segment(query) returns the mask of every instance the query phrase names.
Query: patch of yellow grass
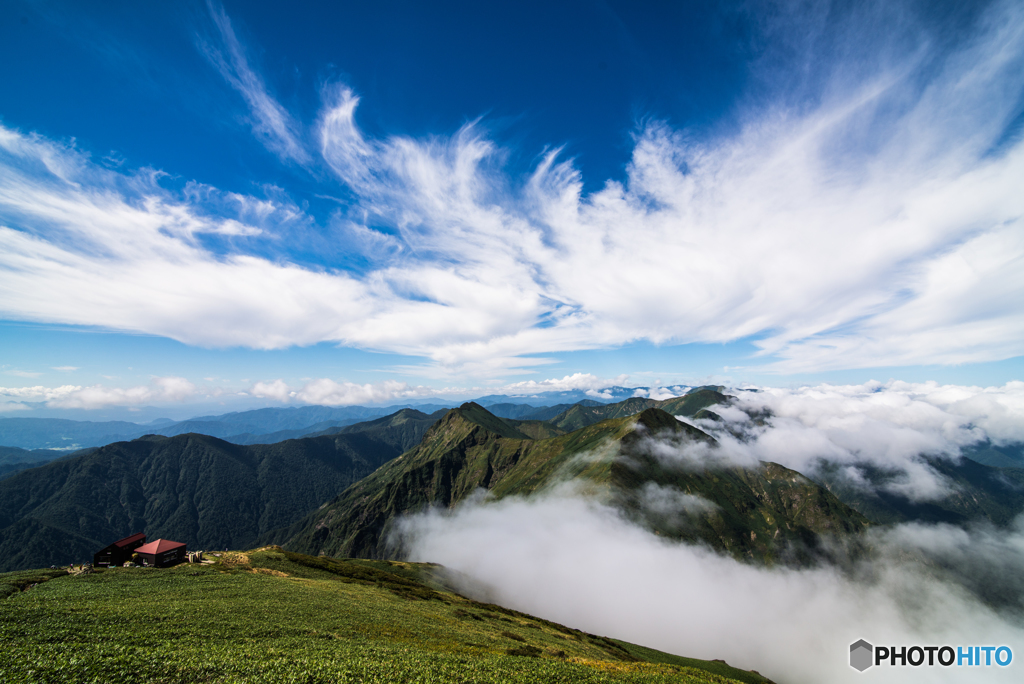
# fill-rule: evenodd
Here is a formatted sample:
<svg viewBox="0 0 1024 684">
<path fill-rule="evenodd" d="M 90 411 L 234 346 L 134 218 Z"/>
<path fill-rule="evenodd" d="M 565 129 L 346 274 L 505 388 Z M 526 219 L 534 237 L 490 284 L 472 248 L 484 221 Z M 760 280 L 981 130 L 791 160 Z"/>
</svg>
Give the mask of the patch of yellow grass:
<svg viewBox="0 0 1024 684">
<path fill-rule="evenodd" d="M 221 564 L 232 566 L 243 565 L 248 565 L 250 562 L 250 558 L 246 553 L 238 552 L 226 552 L 221 555 Z"/>
<path fill-rule="evenodd" d="M 278 577 L 289 577 L 288 573 L 268 568 L 257 567 L 259 568 L 253 568 L 252 571 L 255 574 L 264 574 L 273 576 Z"/>
<path fill-rule="evenodd" d="M 639 662 L 617 662 L 591 659 L 580 657 L 570 657 L 566 659 L 571 662 L 608 672 L 621 672 L 653 674 L 658 673 L 665 674 L 677 672 L 679 669 L 659 664 Z"/>
</svg>

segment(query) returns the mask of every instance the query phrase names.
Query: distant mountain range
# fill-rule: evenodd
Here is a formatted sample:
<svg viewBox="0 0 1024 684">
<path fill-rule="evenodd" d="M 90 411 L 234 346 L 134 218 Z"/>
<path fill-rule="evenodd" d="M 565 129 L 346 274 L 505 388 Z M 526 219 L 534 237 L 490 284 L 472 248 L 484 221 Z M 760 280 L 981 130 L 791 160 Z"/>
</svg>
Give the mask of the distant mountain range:
<svg viewBox="0 0 1024 684">
<path fill-rule="evenodd" d="M 1024 467 L 994 467 L 970 460 L 936 462 L 931 465 L 955 484 L 952 496 L 923 505 L 884 491 L 891 473 L 866 471 L 878 491 L 851 486 L 837 469 L 820 468 L 812 478 L 772 462 L 752 468 L 716 467 L 691 471 L 668 464 L 651 449 L 648 437 L 657 436 L 676 445 L 714 445 L 713 437 L 673 416 L 715 419 L 712 407 L 732 401 L 721 389 L 707 387 L 664 401 L 635 396 L 614 404 L 591 401 L 545 408 L 508 402 L 491 404 L 492 412 L 476 402 L 428 413 L 408 408 L 350 425 L 329 425 L 343 409 L 270 409 L 189 420 L 193 428 L 226 425 L 272 430 L 264 436 L 308 429 L 306 436 L 267 444 L 238 444 L 200 433 L 151 435 L 76 452 L 40 465 L 55 453 L 12 448 L 0 449 L 0 467 L 21 469 L 0 481 L 0 571 L 85 560 L 105 544 L 136 531 L 184 541 L 194 548 L 244 548 L 273 542 L 303 553 L 384 558 L 402 553 L 390 534 L 398 517 L 431 506 L 454 507 L 481 488 L 494 497 L 533 495 L 569 481 L 665 538 L 695 541 L 751 562 L 804 562 L 813 557 L 823 536 L 854 537 L 868 525 L 915 520 L 963 523 L 981 518 L 1003 526 L 1024 509 Z M 977 446 L 978 459 L 1021 464 L 1020 447 Z M 675 508 L 657 504 L 672 497 Z"/>
<path fill-rule="evenodd" d="M 428 414 L 458 404 L 400 404 L 383 407 L 350 406 L 346 407 L 311 406 L 266 408 L 215 415 L 198 416 L 182 421 L 159 419 L 142 424 L 125 421 L 82 421 L 59 418 L 16 417 L 0 418 L 0 445 L 30 450 L 55 450 L 50 459 L 81 449 L 137 438 L 149 434 L 171 436 L 193 432 L 216 437 L 238 444 L 266 444 L 303 437 L 389 415 L 403 408 L 412 408 Z M 475 401 L 499 417 L 532 420 L 548 420 L 574 405 L 597 406 L 630 398 L 637 392 L 649 392 L 648 388 L 610 387 L 596 394 L 597 400 L 582 391 L 544 393 L 526 396 L 491 395 Z M 676 387 L 680 395 L 690 388 Z"/>
<path fill-rule="evenodd" d="M 64 456 L 68 453 L 46 449 L 29 450 L 17 447 L 0 446 L 0 480 L 17 472 L 38 466 Z"/>
<path fill-rule="evenodd" d="M 184 421 L 158 420 L 144 425 L 121 421 L 92 422 L 61 419 L 20 417 L 0 418 L 0 445 L 36 450 L 55 450 L 54 457 L 74 450 L 137 438 L 149 434 L 168 436 L 191 433 L 205 434 L 238 444 L 268 444 L 318 433 L 336 427 L 343 427 L 391 414 L 405 406 L 374 408 L 355 406 L 338 408 L 318 406 L 259 409 L 213 416 L 200 416 Z M 418 410 L 429 413 L 448 407 L 439 405 L 419 405 Z"/>
</svg>

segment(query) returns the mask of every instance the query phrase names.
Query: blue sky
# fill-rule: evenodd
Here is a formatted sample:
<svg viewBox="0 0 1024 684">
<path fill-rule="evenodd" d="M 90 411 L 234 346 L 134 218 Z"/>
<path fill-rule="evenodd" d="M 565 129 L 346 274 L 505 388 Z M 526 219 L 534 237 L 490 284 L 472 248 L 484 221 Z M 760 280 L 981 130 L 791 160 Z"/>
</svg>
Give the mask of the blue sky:
<svg viewBox="0 0 1024 684">
<path fill-rule="evenodd" d="M 492 393 L 625 385 L 862 383 L 871 378 L 993 386 L 1024 377 L 1024 144 L 1024 12 L 1018 3 L 532 3 L 136 3 L 4 2 L 0 34 L 0 215 L 0 404 L 7 416 L 29 405 L 82 409 L 155 404 L 364 403 Z"/>
</svg>

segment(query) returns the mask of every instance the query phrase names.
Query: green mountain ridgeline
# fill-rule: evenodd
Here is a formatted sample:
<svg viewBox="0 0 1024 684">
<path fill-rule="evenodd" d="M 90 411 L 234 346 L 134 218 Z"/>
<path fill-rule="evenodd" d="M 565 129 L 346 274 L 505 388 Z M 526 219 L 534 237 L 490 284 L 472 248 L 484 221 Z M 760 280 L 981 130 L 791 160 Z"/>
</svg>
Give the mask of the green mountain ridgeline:
<svg viewBox="0 0 1024 684">
<path fill-rule="evenodd" d="M 287 548 L 305 553 L 343 557 L 394 558 L 403 555 L 402 544 L 391 534 L 399 517 L 434 506 L 451 509 L 481 488 L 494 497 L 531 496 L 571 481 L 661 535 L 677 540 L 698 541 L 739 558 L 771 563 L 781 559 L 792 548 L 816 548 L 821 535 L 844 535 L 865 529 L 869 521 L 811 480 L 778 464 L 764 463 L 753 469 L 730 467 L 700 468 L 659 457 L 651 447 L 651 440 L 671 441 L 678 450 L 694 444 L 713 445 L 714 439 L 696 428 L 680 422 L 649 400 L 639 398 L 600 407 L 574 407 L 550 421 L 556 430 L 574 427 L 568 434 L 533 440 L 516 420 L 501 420 L 473 402 L 450 411 L 426 433 L 420 445 L 385 465 L 291 527 L 261 537 L 263 543 L 281 543 Z M 686 516 L 650 504 L 651 497 L 674 497 L 704 503 Z M 694 413 L 725 398 L 713 390 L 671 407 Z"/>
</svg>

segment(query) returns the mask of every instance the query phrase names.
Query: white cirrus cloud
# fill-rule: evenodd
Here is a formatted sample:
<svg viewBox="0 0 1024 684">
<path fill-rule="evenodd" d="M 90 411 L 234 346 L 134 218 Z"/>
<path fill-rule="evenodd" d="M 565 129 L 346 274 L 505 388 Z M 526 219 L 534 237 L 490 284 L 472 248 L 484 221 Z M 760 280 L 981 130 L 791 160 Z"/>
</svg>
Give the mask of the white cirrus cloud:
<svg viewBox="0 0 1024 684">
<path fill-rule="evenodd" d="M 585 195 L 580 170 L 552 150 L 525 177 L 508 171 L 508 153 L 475 121 L 449 136 L 371 138 L 355 122 L 359 96 L 343 85 L 327 85 L 315 126 L 320 157 L 353 200 L 334 219 L 369 263 L 363 271 L 300 264 L 286 252 L 265 256 L 253 246 L 285 224 L 311 226 L 296 203 L 243 198 L 196 185 L 181 193 L 162 189 L 159 172 L 106 170 L 70 146 L 0 127 L 0 315 L 10 319 L 81 324 L 167 336 L 193 345 L 275 348 L 329 342 L 426 358 L 438 375 L 486 378 L 551 361 L 538 355 L 647 341 L 666 344 L 754 339 L 775 372 L 992 361 L 1024 354 L 1024 140 L 1012 134 L 1024 86 L 1024 11 L 1019 3 L 995 2 L 957 42 L 929 42 L 926 27 L 852 20 L 848 38 L 868 65 L 855 74 L 823 59 L 821 93 L 792 105 L 785 91 L 771 104 L 750 105 L 735 130 L 701 137 L 652 120 L 639 127 L 624 178 Z M 203 50 L 250 106 L 257 135 L 285 160 L 307 163 L 297 123 L 270 94 L 222 10 L 210 5 L 221 45 Z M 795 22 L 786 29 L 796 36 L 808 28 Z"/>
<path fill-rule="evenodd" d="M 300 127 L 287 110 L 271 96 L 262 78 L 251 66 L 245 49 L 236 34 L 229 18 L 220 5 L 208 0 L 207 5 L 220 39 L 217 46 L 200 38 L 198 42 L 201 50 L 224 78 L 244 99 L 249 109 L 253 131 L 265 146 L 284 160 L 305 165 L 312 160 L 302 143 Z"/>
</svg>

